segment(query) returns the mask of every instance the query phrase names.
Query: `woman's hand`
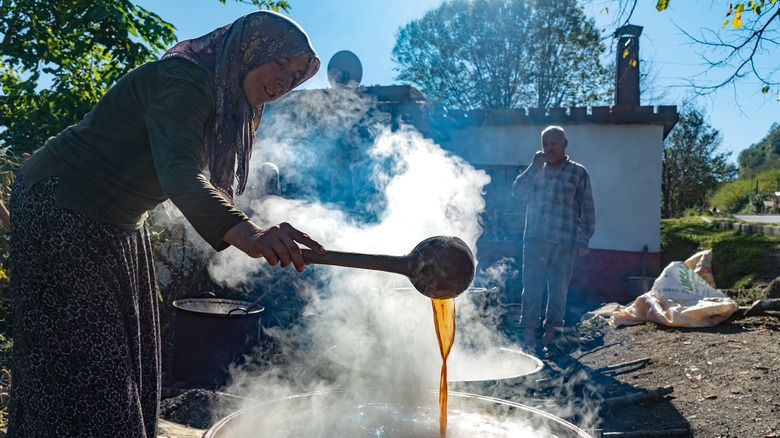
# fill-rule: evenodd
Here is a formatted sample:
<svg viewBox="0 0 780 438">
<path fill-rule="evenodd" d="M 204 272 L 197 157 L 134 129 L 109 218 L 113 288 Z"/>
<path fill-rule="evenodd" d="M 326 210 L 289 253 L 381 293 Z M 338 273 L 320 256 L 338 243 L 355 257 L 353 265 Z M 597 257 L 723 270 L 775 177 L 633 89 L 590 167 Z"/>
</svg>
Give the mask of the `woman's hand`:
<svg viewBox="0 0 780 438">
<path fill-rule="evenodd" d="M 324 247 L 306 234 L 285 222 L 266 229 L 262 229 L 250 221 L 246 220 L 239 223 L 229 230 L 223 238 L 225 242 L 234 246 L 241 250 L 251 257 L 258 258 L 264 258 L 271 266 L 281 262 L 283 268 L 288 266 L 292 263 L 299 272 L 303 271 L 306 264 L 297 243 L 302 244 L 320 254 L 325 252 Z"/>
</svg>

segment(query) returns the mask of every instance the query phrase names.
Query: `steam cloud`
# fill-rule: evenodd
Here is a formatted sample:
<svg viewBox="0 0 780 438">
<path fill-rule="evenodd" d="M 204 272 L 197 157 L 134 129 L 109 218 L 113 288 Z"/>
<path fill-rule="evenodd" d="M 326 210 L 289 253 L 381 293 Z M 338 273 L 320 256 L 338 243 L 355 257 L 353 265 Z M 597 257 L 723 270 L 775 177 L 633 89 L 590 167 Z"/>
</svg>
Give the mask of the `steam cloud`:
<svg viewBox="0 0 780 438">
<path fill-rule="evenodd" d="M 332 250 L 377 254 L 404 255 L 425 238 L 436 235 L 459 236 L 469 245 L 479 264 L 476 243 L 482 232 L 479 218 L 484 209 L 483 189 L 490 181 L 489 175 L 446 151 L 410 127 L 398 123 L 366 98 L 349 89 L 296 91 L 267 108 L 255 147 L 247 193 L 237 199 L 237 205 L 262 227 L 288 221 Z M 394 274 L 336 267 L 310 265 L 302 274 L 250 258 L 232 247 L 214 256 L 208 269 L 213 280 L 226 287 L 249 289 L 263 296 L 267 311 L 297 302 L 301 317 L 294 326 L 280 324 L 263 329 L 276 346 L 270 351 L 258 351 L 254 363 L 261 366 L 242 366 L 233 373 L 233 385 L 226 391 L 243 395 L 257 403 L 312 391 L 374 387 L 437 388 L 441 362 L 433 324 L 430 299 L 417 292 L 405 277 Z M 511 375 L 524 367 L 531 372 L 537 363 L 515 363 L 500 347 L 518 348 L 497 328 L 499 315 L 484 305 L 487 295 L 507 279 L 507 264 L 486 267 L 485 268 L 480 287 L 456 297 L 457 333 L 450 360 L 450 380 L 494 380 L 494 376 Z M 268 185 L 268 172 L 258 172 L 259 166 L 268 169 L 271 162 L 279 169 L 279 180 Z M 280 187 L 282 196 L 268 192 L 268 187 Z"/>
</svg>

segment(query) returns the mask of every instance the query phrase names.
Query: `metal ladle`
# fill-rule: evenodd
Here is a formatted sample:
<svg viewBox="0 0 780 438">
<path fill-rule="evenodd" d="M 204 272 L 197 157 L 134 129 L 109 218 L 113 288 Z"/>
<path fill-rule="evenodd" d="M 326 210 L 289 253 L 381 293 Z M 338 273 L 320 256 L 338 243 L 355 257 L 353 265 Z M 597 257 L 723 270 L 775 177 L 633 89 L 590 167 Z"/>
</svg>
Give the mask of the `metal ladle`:
<svg viewBox="0 0 780 438">
<path fill-rule="evenodd" d="M 321 264 L 375 270 L 400 274 L 408 277 L 415 288 L 425 296 L 442 299 L 456 297 L 468 288 L 474 277 L 475 265 L 472 253 L 464 241 L 457 237 L 449 236 L 435 236 L 423 240 L 408 254 L 404 256 L 375 255 L 333 251 L 328 251 L 321 255 L 307 249 L 301 249 L 306 264 Z"/>
</svg>

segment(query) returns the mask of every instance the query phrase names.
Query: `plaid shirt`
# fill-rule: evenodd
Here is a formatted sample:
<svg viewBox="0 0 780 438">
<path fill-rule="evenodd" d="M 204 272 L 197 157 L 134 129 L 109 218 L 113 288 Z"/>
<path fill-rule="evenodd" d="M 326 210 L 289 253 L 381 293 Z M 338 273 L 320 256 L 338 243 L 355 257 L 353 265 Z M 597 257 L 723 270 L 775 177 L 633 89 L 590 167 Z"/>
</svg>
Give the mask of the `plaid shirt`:
<svg viewBox="0 0 780 438">
<path fill-rule="evenodd" d="M 512 187 L 512 195 L 526 206 L 526 217 L 524 239 L 537 238 L 553 243 L 571 245 L 579 241 L 587 246 L 595 230 L 595 211 L 589 176 L 585 166 L 568 159 L 557 170 L 545 163 L 540 170 L 530 166 L 517 177 Z"/>
</svg>

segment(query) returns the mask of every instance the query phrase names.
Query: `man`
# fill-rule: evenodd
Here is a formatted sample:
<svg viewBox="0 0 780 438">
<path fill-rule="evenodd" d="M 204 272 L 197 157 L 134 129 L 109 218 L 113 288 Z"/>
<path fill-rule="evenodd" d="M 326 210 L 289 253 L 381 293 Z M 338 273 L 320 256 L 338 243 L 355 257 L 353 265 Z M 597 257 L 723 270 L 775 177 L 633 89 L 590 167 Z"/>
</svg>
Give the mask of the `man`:
<svg viewBox="0 0 780 438">
<path fill-rule="evenodd" d="M 542 151 L 536 152 L 530 165 L 516 178 L 512 188 L 512 195 L 526 206 L 526 216 L 523 253 L 523 282 L 521 324 L 524 329 L 524 343 L 528 351 L 537 352 L 537 331 L 543 326 L 542 345 L 550 355 L 555 352 L 554 340 L 563 326 L 567 297 L 575 256 L 585 256 L 589 250 L 589 241 L 595 230 L 595 212 L 589 175 L 584 166 L 569 159 L 566 150 L 568 142 L 564 129 L 559 126 L 549 126 L 541 132 Z M 544 322 L 541 317 L 542 298 L 546 285 L 548 290 L 548 297 Z"/>
</svg>

